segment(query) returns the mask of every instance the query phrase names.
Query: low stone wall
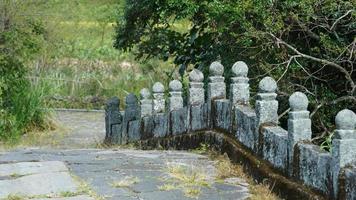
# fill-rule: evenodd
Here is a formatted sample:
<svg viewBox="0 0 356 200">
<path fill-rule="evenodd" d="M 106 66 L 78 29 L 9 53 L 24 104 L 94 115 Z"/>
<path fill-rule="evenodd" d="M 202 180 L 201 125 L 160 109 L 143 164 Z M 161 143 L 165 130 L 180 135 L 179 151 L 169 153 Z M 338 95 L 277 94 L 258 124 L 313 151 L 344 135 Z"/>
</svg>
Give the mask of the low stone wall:
<svg viewBox="0 0 356 200">
<path fill-rule="evenodd" d="M 223 77 L 224 67 L 218 62 L 214 62 L 210 65 L 206 97 L 204 89 L 204 78 L 203 73 L 196 69 L 191 72 L 189 78 L 189 87 L 187 99 L 187 105 L 183 105 L 182 86 L 180 81 L 174 80 L 169 83 L 169 97 L 166 104 L 164 97 L 165 88 L 159 81 L 152 86 L 152 96 L 149 89 L 143 89 L 140 93 L 140 102 L 134 94 L 127 95 L 125 111 L 119 112 L 120 101 L 116 98 L 109 100 L 106 109 L 106 143 L 115 144 L 125 144 L 131 142 L 138 142 L 145 148 L 162 146 L 166 148 L 184 149 L 197 147 L 202 142 L 208 142 L 223 152 L 229 149 L 231 159 L 239 160 L 232 152 L 239 152 L 247 157 L 244 162 L 248 162 L 255 171 L 268 177 L 278 176 L 278 184 L 281 189 L 286 182 L 298 188 L 285 190 L 285 196 L 293 198 L 308 193 L 310 198 L 318 199 L 320 195 L 329 199 L 355 199 L 356 185 L 356 116 L 354 112 L 346 109 L 339 112 L 335 119 L 336 123 L 336 128 L 332 144 L 332 153 L 323 151 L 317 146 L 311 144 L 311 121 L 309 116 L 307 96 L 300 92 L 296 92 L 291 95 L 289 100 L 290 108 L 288 124 L 288 131 L 278 126 L 278 104 L 276 90 L 278 84 L 270 77 L 266 77 L 261 80 L 254 108 L 249 106 L 250 98 L 248 79 L 248 67 L 244 62 L 238 61 L 232 68 L 230 91 L 226 92 L 225 78 Z M 262 162 L 270 170 L 264 171 L 258 167 Z M 200 131 L 200 136 L 191 137 L 192 134 Z M 217 130 L 213 135 L 209 130 Z M 220 137 L 217 132 L 221 132 Z"/>
</svg>

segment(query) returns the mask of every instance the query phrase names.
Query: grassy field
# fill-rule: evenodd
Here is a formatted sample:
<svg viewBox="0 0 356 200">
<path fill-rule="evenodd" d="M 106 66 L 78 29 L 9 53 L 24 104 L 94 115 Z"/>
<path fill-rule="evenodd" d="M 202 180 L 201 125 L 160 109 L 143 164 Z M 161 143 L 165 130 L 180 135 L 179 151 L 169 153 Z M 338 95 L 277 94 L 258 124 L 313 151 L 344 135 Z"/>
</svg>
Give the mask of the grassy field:
<svg viewBox="0 0 356 200">
<path fill-rule="evenodd" d="M 40 82 L 49 85 L 51 89 L 48 95 L 47 100 L 49 106 L 54 107 L 79 108 L 101 108 L 107 98 L 113 96 L 118 96 L 122 99 L 130 92 L 138 93 L 143 87 L 150 87 L 157 79 L 167 84 L 169 74 L 174 70 L 174 66 L 169 62 L 164 62 L 154 59 L 143 61 L 137 61 L 131 53 L 120 52 L 112 47 L 115 31 L 116 21 L 122 15 L 124 3 L 124 0 L 33 0 L 28 6 L 43 24 L 45 31 L 45 36 L 44 49 L 39 58 L 34 61 L 31 65 L 31 71 L 29 78 L 35 84 Z"/>
</svg>

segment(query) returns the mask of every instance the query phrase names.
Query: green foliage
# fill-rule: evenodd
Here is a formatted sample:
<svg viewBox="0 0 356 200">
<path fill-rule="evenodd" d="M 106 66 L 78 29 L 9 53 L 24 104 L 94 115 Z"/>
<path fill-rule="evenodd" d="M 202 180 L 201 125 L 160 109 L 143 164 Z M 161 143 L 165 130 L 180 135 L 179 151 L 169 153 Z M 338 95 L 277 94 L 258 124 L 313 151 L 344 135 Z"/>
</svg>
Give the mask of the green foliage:
<svg viewBox="0 0 356 200">
<path fill-rule="evenodd" d="M 229 81 L 231 65 L 238 60 L 242 60 L 248 63 L 250 70 L 249 77 L 251 77 L 252 94 L 256 93 L 256 86 L 261 78 L 268 75 L 278 80 L 279 88 L 280 114 L 288 108 L 288 96 L 298 89 L 306 93 L 312 101 L 309 110 L 313 111 L 313 129 L 316 136 L 325 130 L 333 127 L 333 119 L 339 109 L 347 107 L 356 111 L 356 87 L 352 84 L 356 80 L 353 66 L 356 60 L 354 48 L 356 40 L 355 36 L 356 20 L 355 1 L 345 0 L 326 0 L 318 2 L 311 0 L 296 1 L 292 0 L 283 1 L 249 0 L 242 1 L 234 0 L 204 0 L 200 1 L 188 0 L 127 0 L 124 14 L 117 22 L 115 47 L 126 51 L 133 50 L 138 58 L 157 57 L 163 60 L 174 57 L 174 63 L 179 66 L 181 74 L 193 67 L 201 69 L 207 76 L 209 64 L 213 61 L 221 60 L 225 67 L 225 75 Z M 181 23 L 186 23 L 187 20 L 190 24 L 183 30 L 177 30 Z M 287 125 L 285 116 L 281 121 L 283 127 Z M 296 48 L 299 52 L 294 51 L 291 47 Z"/>
<path fill-rule="evenodd" d="M 29 81 L 25 77 L 28 71 L 25 64 L 32 59 L 40 51 L 40 47 L 43 41 L 43 30 L 39 22 L 31 18 L 27 17 L 26 12 L 23 8 L 23 2 L 14 0 L 2 0 L 0 3 L 0 33 L 0 118 L 0 140 L 4 139 L 8 141 L 15 140 L 22 134 L 24 130 L 30 126 L 42 126 L 45 116 L 42 107 L 41 95 L 39 93 L 39 88 L 31 86 Z M 23 15 L 18 15 L 21 11 Z"/>
</svg>

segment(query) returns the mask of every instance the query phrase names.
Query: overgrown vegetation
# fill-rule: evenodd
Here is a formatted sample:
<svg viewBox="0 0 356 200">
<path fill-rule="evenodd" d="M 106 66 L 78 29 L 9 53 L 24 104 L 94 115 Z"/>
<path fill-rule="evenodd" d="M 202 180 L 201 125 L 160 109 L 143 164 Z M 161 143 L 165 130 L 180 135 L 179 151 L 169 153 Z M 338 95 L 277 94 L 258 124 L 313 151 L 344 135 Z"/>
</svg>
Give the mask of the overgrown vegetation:
<svg viewBox="0 0 356 200">
<path fill-rule="evenodd" d="M 130 52 L 126 53 L 113 48 L 114 27 L 116 20 L 123 12 L 124 0 L 64 0 L 60 1 L 50 0 L 34 0 L 28 5 L 42 22 L 45 28 L 47 41 L 40 58 L 35 60 L 32 65 L 29 77 L 32 82 L 39 80 L 44 80 L 50 84 L 53 91 L 47 97 L 46 101 L 52 107 L 99 109 L 103 108 L 106 98 L 113 96 L 119 96 L 122 100 L 130 92 L 135 92 L 137 95 L 142 88 L 151 86 L 155 80 L 169 80 L 165 74 L 169 74 L 172 68 L 171 64 L 162 62 L 157 59 L 152 59 L 140 62 L 136 61 Z"/>
<path fill-rule="evenodd" d="M 0 3 L 0 140 L 10 141 L 15 141 L 23 134 L 26 129 L 32 128 L 37 128 L 42 129 L 47 127 L 48 123 L 46 119 L 47 112 L 44 105 L 44 95 L 48 93 L 48 89 L 45 85 L 39 84 L 35 86 L 30 83 L 26 78 L 28 71 L 27 65 L 41 50 L 41 45 L 44 40 L 43 30 L 40 23 L 28 15 L 28 11 L 24 6 L 22 1 L 14 0 L 1 0 Z"/>
<path fill-rule="evenodd" d="M 256 93 L 258 81 L 265 76 L 273 76 L 278 82 L 279 88 L 280 114 L 288 109 L 288 96 L 295 91 L 301 91 L 307 94 L 310 100 L 310 108 L 313 125 L 314 140 L 318 143 L 330 134 L 334 126 L 334 118 L 337 112 L 344 108 L 348 108 L 356 111 L 355 58 L 355 45 L 356 20 L 355 1 L 345 0 L 325 0 L 321 1 L 305 0 L 297 1 L 219 0 L 205 0 L 201 1 L 185 0 L 161 0 L 157 1 L 145 0 L 127 0 L 123 20 L 119 19 L 117 29 L 115 47 L 124 51 L 134 50 L 138 58 L 160 57 L 163 61 L 174 57 L 174 64 L 179 65 L 181 75 L 195 67 L 201 69 L 207 75 L 209 63 L 220 59 L 225 66 L 225 76 L 229 81 L 231 65 L 238 60 L 246 61 L 250 68 L 250 72 L 252 91 L 252 98 Z M 283 115 L 280 120 L 282 126 L 286 127 L 287 116 Z M 177 24 L 184 23 L 189 24 L 183 29 L 177 29 Z"/>
</svg>

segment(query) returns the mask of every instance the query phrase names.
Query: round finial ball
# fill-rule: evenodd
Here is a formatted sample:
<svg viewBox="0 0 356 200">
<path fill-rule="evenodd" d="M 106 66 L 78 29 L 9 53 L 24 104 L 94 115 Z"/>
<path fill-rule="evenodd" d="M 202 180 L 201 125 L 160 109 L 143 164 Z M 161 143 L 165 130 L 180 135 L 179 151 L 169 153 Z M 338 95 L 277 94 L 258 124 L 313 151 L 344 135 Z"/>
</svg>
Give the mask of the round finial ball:
<svg viewBox="0 0 356 200">
<path fill-rule="evenodd" d="M 169 83 L 169 87 L 170 91 L 182 91 L 182 83 L 178 80 L 173 80 Z"/>
<path fill-rule="evenodd" d="M 190 72 L 189 77 L 189 81 L 192 82 L 202 82 L 204 80 L 204 76 L 202 72 L 201 71 L 197 69 L 194 69 Z"/>
<path fill-rule="evenodd" d="M 149 89 L 145 88 L 144 88 L 140 91 L 140 95 L 141 99 L 149 99 L 150 97 L 150 93 Z"/>
<path fill-rule="evenodd" d="M 209 71 L 212 76 L 222 76 L 224 72 L 224 67 L 220 62 L 216 61 L 212 63 L 211 64 L 209 68 Z"/>
<path fill-rule="evenodd" d="M 292 111 L 303 111 L 307 110 L 309 102 L 307 97 L 304 93 L 300 92 L 294 92 L 289 98 L 289 104 Z"/>
<path fill-rule="evenodd" d="M 356 114 L 352 111 L 348 109 L 345 109 L 341 111 L 336 115 L 335 120 L 336 125 L 337 129 L 342 130 L 354 130 L 356 126 Z"/>
<path fill-rule="evenodd" d="M 233 76 L 240 77 L 247 77 L 248 71 L 248 67 L 246 63 L 242 61 L 239 61 L 237 62 L 233 65 L 232 70 Z"/>
<path fill-rule="evenodd" d="M 152 89 L 154 93 L 163 93 L 164 91 L 164 85 L 162 83 L 158 82 L 156 82 L 153 86 L 153 88 Z"/>
<path fill-rule="evenodd" d="M 132 104 L 137 102 L 137 98 L 135 94 L 131 93 L 127 95 L 126 98 L 126 104 Z"/>
<path fill-rule="evenodd" d="M 266 77 L 262 79 L 259 84 L 259 88 L 260 92 L 270 93 L 274 93 L 275 92 L 277 88 L 277 84 L 275 80 L 273 78 L 269 77 Z"/>
</svg>

